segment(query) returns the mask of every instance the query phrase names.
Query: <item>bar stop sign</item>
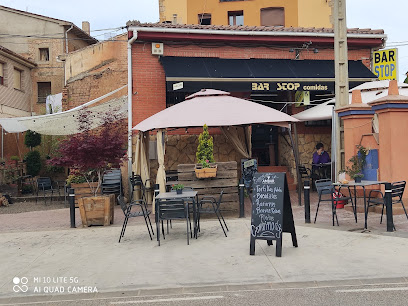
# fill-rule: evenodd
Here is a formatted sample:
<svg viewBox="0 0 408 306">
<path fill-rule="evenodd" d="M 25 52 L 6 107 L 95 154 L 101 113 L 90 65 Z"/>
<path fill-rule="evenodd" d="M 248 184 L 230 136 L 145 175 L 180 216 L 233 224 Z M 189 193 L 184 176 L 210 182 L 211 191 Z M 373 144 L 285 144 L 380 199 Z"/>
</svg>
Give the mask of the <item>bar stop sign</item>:
<svg viewBox="0 0 408 306">
<path fill-rule="evenodd" d="M 378 76 L 379 80 L 397 80 L 397 49 L 387 49 L 385 50 L 381 50 L 373 52 L 373 72 Z"/>
</svg>

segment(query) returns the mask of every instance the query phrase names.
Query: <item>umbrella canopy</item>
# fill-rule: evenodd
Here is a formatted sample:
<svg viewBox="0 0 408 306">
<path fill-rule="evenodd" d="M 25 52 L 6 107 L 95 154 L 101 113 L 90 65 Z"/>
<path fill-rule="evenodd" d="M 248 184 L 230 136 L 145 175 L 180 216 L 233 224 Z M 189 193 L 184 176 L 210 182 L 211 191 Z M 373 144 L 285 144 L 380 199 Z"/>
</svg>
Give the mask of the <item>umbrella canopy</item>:
<svg viewBox="0 0 408 306">
<path fill-rule="evenodd" d="M 253 102 L 231 96 L 228 92 L 210 89 L 202 89 L 201 91 L 187 97 L 186 100 L 155 114 L 136 125 L 133 129 L 143 131 L 165 128 L 199 127 L 205 124 L 208 126 L 229 126 L 244 125 L 258 123 L 285 126 L 292 122 L 298 122 L 298 120 L 284 113 L 269 107 Z"/>
<path fill-rule="evenodd" d="M 368 103 L 377 99 L 388 95 L 389 81 L 376 81 L 364 83 L 354 88 L 349 90 L 349 105 L 351 102 L 352 90 L 361 90 L 362 102 L 364 103 Z M 335 104 L 335 98 L 311 108 L 307 109 L 301 112 L 292 116 L 302 121 L 310 121 L 325 120 L 332 119 L 332 111 Z M 398 83 L 399 91 L 400 95 L 408 95 L 408 84 L 402 83 Z"/>
</svg>

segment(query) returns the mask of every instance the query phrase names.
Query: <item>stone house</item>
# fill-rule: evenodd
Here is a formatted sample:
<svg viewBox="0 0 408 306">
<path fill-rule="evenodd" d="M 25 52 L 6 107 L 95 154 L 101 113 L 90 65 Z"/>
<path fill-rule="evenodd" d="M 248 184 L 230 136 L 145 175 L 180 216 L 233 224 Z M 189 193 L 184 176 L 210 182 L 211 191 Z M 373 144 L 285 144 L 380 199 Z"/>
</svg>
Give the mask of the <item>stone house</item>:
<svg viewBox="0 0 408 306">
<path fill-rule="evenodd" d="M 37 64 L 32 73 L 32 92 L 31 101 L 33 114 L 45 114 L 45 102 L 47 95 L 61 93 L 64 85 L 64 63 L 58 60 L 58 56 L 70 52 L 77 50 L 97 42 L 97 40 L 90 36 L 90 30 L 89 23 L 83 22 L 83 29 L 81 29 L 71 22 L 18 10 L 0 5 L 0 26 L 3 35 L 0 38 L 0 45 L 5 47 Z"/>
<path fill-rule="evenodd" d="M 32 90 L 32 70 L 36 67 L 35 63 L 16 53 L 0 45 L 0 117 L 2 118 L 31 116 L 32 108 L 31 102 Z M 21 158 L 26 149 L 23 143 L 23 137 L 19 134 L 6 134 L 2 128 L 1 135 L 1 159 L 15 155 Z"/>
</svg>

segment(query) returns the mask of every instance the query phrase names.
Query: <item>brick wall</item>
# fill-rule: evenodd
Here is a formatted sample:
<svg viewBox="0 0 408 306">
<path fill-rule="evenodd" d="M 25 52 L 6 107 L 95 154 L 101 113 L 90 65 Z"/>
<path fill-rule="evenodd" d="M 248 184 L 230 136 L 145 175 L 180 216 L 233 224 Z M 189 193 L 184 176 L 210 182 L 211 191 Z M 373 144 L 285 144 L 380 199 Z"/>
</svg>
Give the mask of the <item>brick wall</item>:
<svg viewBox="0 0 408 306">
<path fill-rule="evenodd" d="M 133 44 L 132 48 L 133 106 L 133 123 L 134 125 L 154 114 L 166 108 L 166 87 L 164 70 L 159 61 L 158 56 L 151 54 L 151 42 L 138 42 Z M 215 57 L 237 59 L 247 59 L 251 58 L 270 59 L 293 59 L 295 54 L 289 51 L 291 47 L 284 48 L 268 47 L 265 46 L 257 47 L 245 45 L 238 46 L 225 46 L 210 44 L 199 44 L 195 45 L 189 44 L 183 45 L 168 44 L 164 43 L 164 56 L 195 57 Z M 334 60 L 334 50 L 322 47 L 317 54 L 312 51 L 305 50 L 300 53 L 300 59 L 321 60 Z M 370 69 L 370 59 L 371 49 L 353 49 L 349 50 L 349 60 L 362 60 L 365 65 Z"/>
</svg>

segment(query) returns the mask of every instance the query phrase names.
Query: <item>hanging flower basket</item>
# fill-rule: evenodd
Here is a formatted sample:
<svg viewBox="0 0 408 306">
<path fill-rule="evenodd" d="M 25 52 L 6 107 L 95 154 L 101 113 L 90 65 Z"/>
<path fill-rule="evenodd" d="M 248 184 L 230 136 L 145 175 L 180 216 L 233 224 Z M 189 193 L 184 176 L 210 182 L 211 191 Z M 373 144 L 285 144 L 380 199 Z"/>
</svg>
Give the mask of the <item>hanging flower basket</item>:
<svg viewBox="0 0 408 306">
<path fill-rule="evenodd" d="M 209 178 L 216 177 L 217 171 L 217 165 L 215 164 L 210 164 L 209 167 L 203 168 L 202 164 L 196 164 L 195 169 L 195 173 L 197 178 Z"/>
</svg>

